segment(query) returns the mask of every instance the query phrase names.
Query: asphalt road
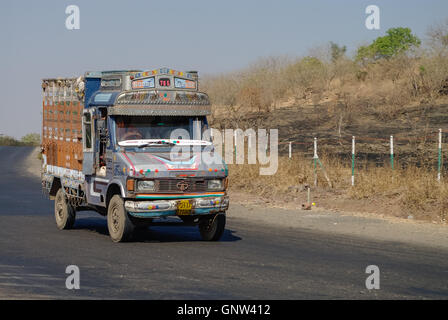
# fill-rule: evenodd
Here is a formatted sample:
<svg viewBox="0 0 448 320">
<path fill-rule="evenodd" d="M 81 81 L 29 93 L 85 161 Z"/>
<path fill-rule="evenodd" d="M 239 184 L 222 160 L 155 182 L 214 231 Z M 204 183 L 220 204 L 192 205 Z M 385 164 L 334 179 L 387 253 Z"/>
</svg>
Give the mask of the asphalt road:
<svg viewBox="0 0 448 320">
<path fill-rule="evenodd" d="M 274 227 L 238 217 L 239 210 L 247 210 L 234 204 L 229 211 L 227 228 L 221 242 L 203 242 L 196 227 L 153 227 L 137 236 L 134 242 L 115 244 L 110 240 L 107 232 L 106 219 L 92 212 L 78 213 L 74 230 L 61 231 L 56 228 L 53 213 L 53 202 L 44 198 L 41 192 L 39 179 L 28 177 L 21 163 L 31 152 L 31 148 L 15 147 L 0 147 L 0 298 L 65 298 L 173 299 L 428 299 L 448 299 L 448 251 L 427 247 L 420 247 L 391 242 L 374 241 L 356 237 L 335 235 L 299 228 Z M 368 265 L 377 265 L 380 269 L 380 290 L 367 290 L 365 286 L 367 275 L 364 271 Z M 77 265 L 80 270 L 80 290 L 68 290 L 65 286 L 67 265 Z"/>
</svg>

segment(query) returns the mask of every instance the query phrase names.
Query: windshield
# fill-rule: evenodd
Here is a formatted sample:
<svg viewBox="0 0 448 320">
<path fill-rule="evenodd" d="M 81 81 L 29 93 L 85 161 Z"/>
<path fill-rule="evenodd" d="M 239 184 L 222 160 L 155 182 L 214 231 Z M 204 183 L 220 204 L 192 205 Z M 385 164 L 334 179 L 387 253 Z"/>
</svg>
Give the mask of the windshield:
<svg viewBox="0 0 448 320">
<path fill-rule="evenodd" d="M 200 136 L 196 137 L 193 134 L 195 126 L 202 133 L 205 129 L 206 124 L 205 117 L 177 116 L 118 116 L 115 118 L 116 128 L 116 132 L 117 142 L 133 140 L 162 139 L 200 139 Z M 175 135 L 177 136 L 172 135 L 173 131 L 177 129 L 185 129 L 189 136 Z"/>
</svg>

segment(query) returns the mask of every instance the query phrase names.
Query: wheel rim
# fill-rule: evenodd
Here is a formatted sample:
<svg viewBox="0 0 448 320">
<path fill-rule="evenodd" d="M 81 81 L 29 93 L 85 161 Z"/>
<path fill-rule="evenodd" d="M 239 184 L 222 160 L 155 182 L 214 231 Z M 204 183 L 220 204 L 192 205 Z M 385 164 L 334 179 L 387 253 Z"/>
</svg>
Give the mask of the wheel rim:
<svg viewBox="0 0 448 320">
<path fill-rule="evenodd" d="M 62 221 L 64 216 L 63 207 L 63 199 L 61 198 L 59 198 L 57 203 L 56 218 L 61 221 L 61 219 Z"/>
<path fill-rule="evenodd" d="M 207 232 L 211 232 L 210 231 L 212 228 L 214 219 L 213 221 L 213 219 L 209 219 L 208 224 L 207 222 L 206 228 L 205 228 Z"/>
<path fill-rule="evenodd" d="M 215 221 L 217 217 L 217 215 L 216 215 L 212 218 L 208 219 L 206 223 L 204 225 L 204 230 L 205 232 L 209 232 L 213 231 L 214 225 L 215 225 Z"/>
<path fill-rule="evenodd" d="M 118 209 L 115 205 L 113 208 L 111 217 L 112 221 L 111 220 L 112 224 L 111 223 L 113 231 L 115 233 L 117 233 L 119 231 L 120 225 Z"/>
</svg>

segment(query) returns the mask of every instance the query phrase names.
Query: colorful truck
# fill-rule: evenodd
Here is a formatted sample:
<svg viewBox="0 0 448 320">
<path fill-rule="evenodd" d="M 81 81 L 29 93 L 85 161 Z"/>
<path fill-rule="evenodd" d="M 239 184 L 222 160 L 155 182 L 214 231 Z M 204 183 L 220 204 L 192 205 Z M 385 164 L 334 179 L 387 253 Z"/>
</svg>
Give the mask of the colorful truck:
<svg viewBox="0 0 448 320">
<path fill-rule="evenodd" d="M 77 78 L 42 79 L 43 103 L 42 148 L 42 186 L 45 194 L 55 201 L 54 210 L 56 224 L 59 229 L 73 228 L 77 211 L 93 210 L 107 217 L 107 225 L 111 239 L 115 242 L 129 241 L 135 229 L 145 228 L 160 221 L 177 219 L 182 225 L 198 225 L 203 240 L 214 241 L 219 240 L 224 232 L 229 201 L 226 191 L 228 170 L 226 164 L 214 149 L 206 116 L 212 112 L 207 94 L 199 91 L 198 72 L 180 72 L 165 67 L 149 71 L 131 70 L 88 72 Z M 206 153 L 212 155 L 213 161 L 203 161 Z"/>
</svg>

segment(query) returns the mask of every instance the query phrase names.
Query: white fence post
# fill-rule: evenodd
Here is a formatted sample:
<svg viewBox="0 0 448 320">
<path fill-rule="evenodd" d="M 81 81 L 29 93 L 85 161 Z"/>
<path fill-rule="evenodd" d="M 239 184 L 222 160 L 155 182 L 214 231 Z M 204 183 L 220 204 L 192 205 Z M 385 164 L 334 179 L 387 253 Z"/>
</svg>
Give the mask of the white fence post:
<svg viewBox="0 0 448 320">
<path fill-rule="evenodd" d="M 391 134 L 390 139 L 390 157 L 391 167 L 393 171 L 394 169 L 394 148 L 393 141 L 393 137 Z"/>
<path fill-rule="evenodd" d="M 352 172 L 351 181 L 351 185 L 354 186 L 354 178 L 355 162 L 355 136 L 352 136 Z"/>
<path fill-rule="evenodd" d="M 291 160 L 292 156 L 292 142 L 289 142 L 289 157 Z"/>
</svg>

